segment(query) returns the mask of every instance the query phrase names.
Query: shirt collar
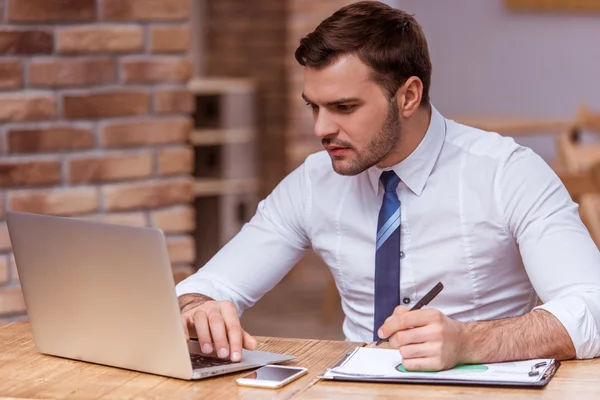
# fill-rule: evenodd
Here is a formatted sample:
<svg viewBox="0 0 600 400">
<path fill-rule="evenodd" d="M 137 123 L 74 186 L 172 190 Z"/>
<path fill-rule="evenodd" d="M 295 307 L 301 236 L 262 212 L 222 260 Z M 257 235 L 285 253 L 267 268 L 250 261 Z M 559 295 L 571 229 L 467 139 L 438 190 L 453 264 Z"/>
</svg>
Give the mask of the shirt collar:
<svg viewBox="0 0 600 400">
<path fill-rule="evenodd" d="M 441 151 L 442 146 L 445 139 L 446 127 L 446 123 L 445 119 L 432 105 L 430 123 L 427 132 L 419 145 L 408 157 L 399 163 L 391 167 L 382 169 L 375 166 L 368 169 L 367 173 L 375 194 L 378 194 L 380 189 L 380 175 L 385 170 L 393 170 L 407 187 L 418 196 L 420 196 L 425 186 L 427 180 L 432 171 L 436 161 Z"/>
</svg>

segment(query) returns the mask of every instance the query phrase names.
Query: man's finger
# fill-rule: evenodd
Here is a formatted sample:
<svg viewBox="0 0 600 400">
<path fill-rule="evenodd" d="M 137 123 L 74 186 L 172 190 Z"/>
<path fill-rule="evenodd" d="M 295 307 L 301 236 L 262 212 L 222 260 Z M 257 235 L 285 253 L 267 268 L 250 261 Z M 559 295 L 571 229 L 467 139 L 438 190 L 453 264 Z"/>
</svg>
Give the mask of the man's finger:
<svg viewBox="0 0 600 400">
<path fill-rule="evenodd" d="M 250 334 L 245 331 L 243 331 L 243 347 L 246 349 L 251 350 L 255 350 L 257 347 L 257 341 Z"/>
<path fill-rule="evenodd" d="M 399 347 L 399 351 L 404 361 L 405 360 L 416 358 L 430 357 L 434 357 L 439 355 L 438 348 L 439 350 L 439 345 L 436 343 L 426 342 L 424 343 L 416 344 L 412 344 Z"/>
<path fill-rule="evenodd" d="M 208 316 L 208 323 L 210 328 L 210 332 L 212 336 L 217 353 L 220 358 L 227 358 L 229 355 L 229 348 L 227 335 L 225 323 L 222 316 L 219 312 L 213 311 Z"/>
<path fill-rule="evenodd" d="M 221 314 L 225 323 L 230 350 L 230 357 L 232 361 L 241 361 L 242 343 L 242 330 L 239 319 L 237 310 L 234 303 L 226 302 L 221 305 Z"/>
<path fill-rule="evenodd" d="M 205 312 L 201 310 L 197 310 L 193 316 L 193 320 L 196 332 L 200 346 L 202 352 L 206 354 L 212 353 L 213 349 L 212 344 L 212 340 L 209 326 L 207 317 Z"/>
<path fill-rule="evenodd" d="M 403 359 L 402 364 L 406 370 L 411 371 L 439 371 L 442 369 L 441 362 L 438 358 L 430 357 L 424 357 L 420 358 L 415 358 L 404 360 Z"/>
<path fill-rule="evenodd" d="M 415 328 L 396 332 L 390 335 L 389 338 L 390 345 L 394 348 L 398 348 L 406 345 L 423 343 L 427 341 L 427 339 L 424 335 L 427 327 L 418 327 L 420 328 Z"/>
<path fill-rule="evenodd" d="M 412 328 L 421 327 L 439 321 L 444 315 L 435 310 L 414 310 L 398 316 L 394 316 L 381 327 L 383 336 L 379 337 L 388 337 L 396 332 Z"/>
<path fill-rule="evenodd" d="M 416 327 L 423 326 L 436 322 L 443 322 L 444 315 L 437 310 L 433 309 L 422 309 L 409 312 L 399 317 L 400 324 L 399 329 L 408 329 L 412 327 Z"/>
<path fill-rule="evenodd" d="M 415 327 L 423 326 L 429 324 L 429 313 L 422 314 L 426 310 L 415 310 L 399 315 L 393 315 L 383 324 L 378 333 L 379 337 L 384 338 L 388 338 L 396 332 Z"/>
<path fill-rule="evenodd" d="M 404 314 L 410 311 L 411 310 L 407 307 L 403 306 L 398 306 L 394 308 L 393 315 L 399 316 Z"/>
</svg>

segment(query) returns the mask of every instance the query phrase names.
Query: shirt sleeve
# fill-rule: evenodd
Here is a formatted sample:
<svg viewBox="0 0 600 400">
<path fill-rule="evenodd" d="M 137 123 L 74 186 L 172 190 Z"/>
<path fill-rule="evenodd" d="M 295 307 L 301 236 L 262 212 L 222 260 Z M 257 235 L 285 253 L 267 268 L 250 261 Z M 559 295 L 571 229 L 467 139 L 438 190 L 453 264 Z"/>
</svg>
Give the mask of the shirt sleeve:
<svg viewBox="0 0 600 400">
<path fill-rule="evenodd" d="M 253 305 L 282 279 L 301 258 L 309 243 L 308 235 L 305 228 L 310 208 L 311 192 L 309 177 L 303 164 L 285 178 L 268 197 L 259 203 L 256 213 L 234 238 L 227 243 L 212 259 L 195 273 L 178 284 L 175 289 L 178 296 L 190 293 L 200 293 L 217 300 L 228 300 L 233 301 L 241 315 L 244 309 Z"/>
<path fill-rule="evenodd" d="M 544 304 L 535 308 L 544 309 L 553 314 L 565 327 L 575 347 L 577 359 L 600 357 L 600 253 L 579 216 L 577 204 L 572 201 L 568 192 L 558 177 L 542 158 L 526 148 L 518 148 L 506 161 L 497 175 L 495 190 L 499 204 L 509 230 L 519 247 L 524 265 L 534 288 Z"/>
</svg>

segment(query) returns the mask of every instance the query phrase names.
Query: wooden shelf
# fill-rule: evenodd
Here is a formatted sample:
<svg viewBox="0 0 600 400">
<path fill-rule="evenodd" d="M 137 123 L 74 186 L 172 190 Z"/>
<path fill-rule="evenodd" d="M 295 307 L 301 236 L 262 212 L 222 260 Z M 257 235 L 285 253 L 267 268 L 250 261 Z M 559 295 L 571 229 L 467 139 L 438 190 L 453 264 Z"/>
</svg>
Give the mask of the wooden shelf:
<svg viewBox="0 0 600 400">
<path fill-rule="evenodd" d="M 565 132 L 573 127 L 574 122 L 570 120 L 547 118 L 536 118 L 501 116 L 455 116 L 450 118 L 461 124 L 509 136 L 526 136 L 535 134 L 554 133 L 560 133 Z"/>
<path fill-rule="evenodd" d="M 251 178 L 247 179 L 221 179 L 199 178 L 194 182 L 194 191 L 196 197 L 202 197 L 237 194 L 256 192 L 261 187 L 258 179 Z"/>
<path fill-rule="evenodd" d="M 204 78 L 195 78 L 189 81 L 187 86 L 190 91 L 195 94 L 205 94 L 240 93 L 245 93 L 255 91 L 255 82 L 249 79 L 233 78 L 202 77 Z"/>
<path fill-rule="evenodd" d="M 253 141 L 255 137 L 255 132 L 251 129 L 200 129 L 193 132 L 190 137 L 190 143 L 195 146 L 207 146 L 223 144 L 241 143 L 245 143 Z"/>
</svg>

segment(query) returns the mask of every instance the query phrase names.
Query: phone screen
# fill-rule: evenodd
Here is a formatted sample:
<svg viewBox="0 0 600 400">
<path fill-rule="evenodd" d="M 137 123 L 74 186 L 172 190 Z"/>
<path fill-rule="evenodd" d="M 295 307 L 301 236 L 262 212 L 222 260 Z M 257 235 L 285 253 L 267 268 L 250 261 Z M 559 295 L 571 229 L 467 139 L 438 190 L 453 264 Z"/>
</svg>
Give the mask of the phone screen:
<svg viewBox="0 0 600 400">
<path fill-rule="evenodd" d="M 267 365 L 262 367 L 255 371 L 243 377 L 245 379 L 253 379 L 260 380 L 273 381 L 280 382 L 303 370 L 301 369 L 292 367 L 280 368 L 276 367 L 272 367 Z"/>
</svg>

